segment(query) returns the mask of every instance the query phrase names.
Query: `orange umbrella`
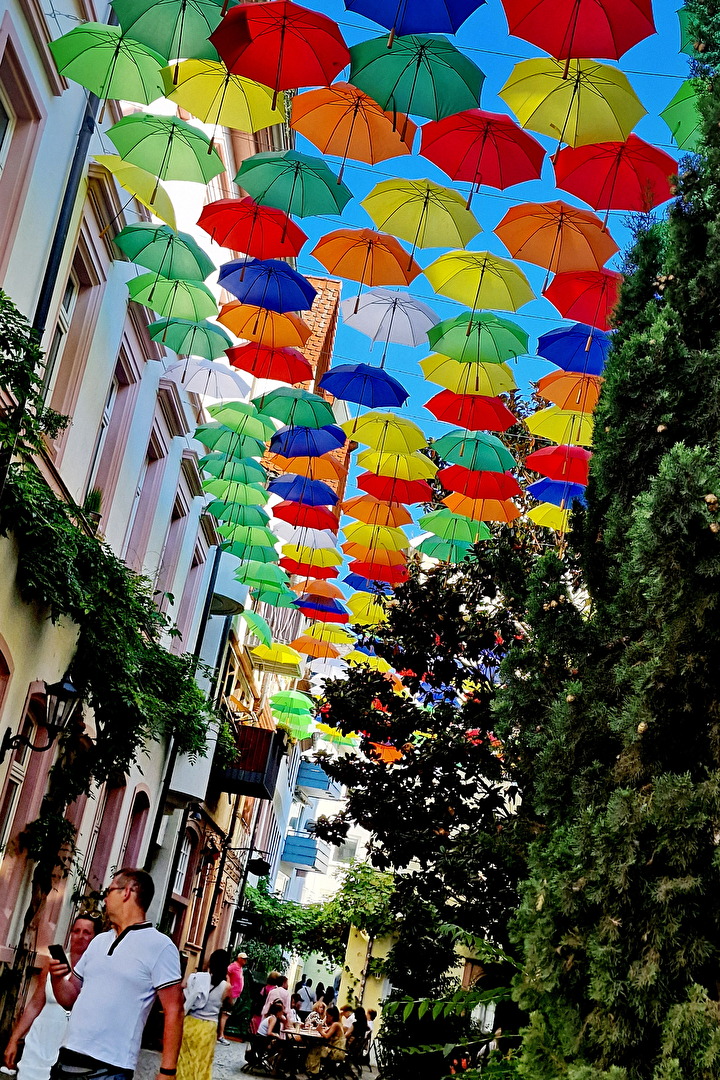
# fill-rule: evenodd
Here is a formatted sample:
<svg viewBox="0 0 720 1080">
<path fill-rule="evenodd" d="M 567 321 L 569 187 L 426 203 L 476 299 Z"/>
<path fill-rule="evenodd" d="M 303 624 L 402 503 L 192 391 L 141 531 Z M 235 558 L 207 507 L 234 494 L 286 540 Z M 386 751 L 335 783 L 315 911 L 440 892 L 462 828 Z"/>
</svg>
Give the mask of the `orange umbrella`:
<svg viewBox="0 0 720 1080">
<path fill-rule="evenodd" d="M 234 301 L 223 305 L 217 319 L 239 338 L 261 343 L 271 348 L 294 347 L 302 347 L 312 335 L 312 329 L 298 317 L 290 313 L 283 314 Z"/>
<path fill-rule="evenodd" d="M 293 457 L 289 458 L 279 454 L 267 454 L 264 460 L 274 469 L 280 469 L 282 473 L 286 473 L 303 476 L 313 480 L 330 481 L 334 482 L 344 478 L 347 471 L 340 463 L 327 454 L 312 458 L 304 457 Z"/>
<path fill-rule="evenodd" d="M 565 410 L 583 413 L 592 413 L 597 404 L 603 379 L 601 376 L 562 371 L 552 372 L 540 379 L 537 384 L 538 392 L 542 397 Z"/>
<path fill-rule="evenodd" d="M 291 585 L 292 589 L 301 594 L 308 594 L 327 598 L 345 600 L 344 594 L 340 588 L 330 582 L 324 581 L 318 579 L 308 580 Z"/>
<path fill-rule="evenodd" d="M 619 250 L 600 218 L 593 212 L 573 207 L 562 200 L 545 203 L 528 203 L 510 208 L 494 231 L 515 258 L 537 264 L 554 273 L 594 270 L 598 270 Z"/>
<path fill-rule="evenodd" d="M 377 758 L 384 763 L 390 764 L 400 760 L 403 756 L 402 752 L 390 744 L 383 744 L 372 742 L 368 745 L 372 748 L 372 756 Z"/>
<path fill-rule="evenodd" d="M 478 499 L 472 499 L 457 493 L 453 493 L 442 501 L 452 512 L 479 521 L 492 521 L 509 522 L 514 520 L 520 516 L 520 512 L 512 500 Z"/>
<path fill-rule="evenodd" d="M 402 114 L 385 112 L 378 103 L 358 88 L 347 83 L 339 82 L 330 86 L 300 94 L 293 99 L 291 126 L 312 142 L 322 153 L 341 157 L 343 163 L 339 173 L 342 179 L 346 159 L 350 158 L 371 164 L 394 157 L 411 153 L 416 125 Z"/>
<path fill-rule="evenodd" d="M 411 523 L 413 519 L 405 507 L 398 503 L 387 503 L 368 495 L 358 495 L 346 501 L 342 505 L 343 513 L 367 524 L 397 527 Z"/>
<path fill-rule="evenodd" d="M 407 563 L 407 557 L 402 551 L 382 548 L 375 546 L 370 547 L 356 542 L 349 542 L 342 545 L 342 550 L 352 559 L 363 562 L 374 562 L 386 566 L 392 566 L 403 565 Z"/>
<path fill-rule="evenodd" d="M 331 273 L 360 283 L 360 286 L 409 285 L 421 272 L 420 266 L 413 260 L 395 237 L 368 229 L 338 229 L 328 234 L 320 240 L 311 253 Z M 354 309 L 356 310 L 359 302 L 359 295 Z"/>
<path fill-rule="evenodd" d="M 317 658 L 338 658 L 340 655 L 339 650 L 329 643 L 316 640 L 306 635 L 301 635 L 292 642 L 290 647 L 303 654 Z"/>
</svg>

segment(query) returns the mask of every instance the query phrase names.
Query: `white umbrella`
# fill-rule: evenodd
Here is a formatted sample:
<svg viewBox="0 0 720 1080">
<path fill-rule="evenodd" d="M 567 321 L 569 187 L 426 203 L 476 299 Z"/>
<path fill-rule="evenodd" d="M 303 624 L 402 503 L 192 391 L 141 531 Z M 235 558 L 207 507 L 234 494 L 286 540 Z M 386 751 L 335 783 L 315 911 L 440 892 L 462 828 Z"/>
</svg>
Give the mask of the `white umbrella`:
<svg viewBox="0 0 720 1080">
<path fill-rule="evenodd" d="M 326 550 L 338 548 L 338 540 L 337 535 L 329 530 L 321 530 L 304 527 L 297 527 L 280 519 L 273 518 L 270 524 L 273 532 L 286 543 Z"/>
<path fill-rule="evenodd" d="M 386 343 L 383 353 L 384 358 L 388 342 L 410 346 L 416 346 L 426 343 L 428 330 L 439 322 L 439 316 L 428 306 L 409 295 L 381 288 L 374 288 L 361 295 L 358 300 L 354 297 L 341 302 L 340 307 L 344 322 L 349 326 L 369 336 L 373 344 L 379 340 Z"/>
<path fill-rule="evenodd" d="M 173 363 L 166 368 L 166 373 L 177 383 L 183 386 L 185 390 L 219 400 L 228 399 L 249 398 L 252 386 L 227 365 L 194 357 L 183 360 Z"/>
</svg>

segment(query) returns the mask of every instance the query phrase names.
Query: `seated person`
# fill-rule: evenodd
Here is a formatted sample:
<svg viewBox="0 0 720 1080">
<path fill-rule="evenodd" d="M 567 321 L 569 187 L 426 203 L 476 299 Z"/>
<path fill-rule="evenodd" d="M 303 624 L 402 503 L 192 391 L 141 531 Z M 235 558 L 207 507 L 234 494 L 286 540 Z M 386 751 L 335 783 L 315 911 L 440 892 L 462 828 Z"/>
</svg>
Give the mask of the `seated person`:
<svg viewBox="0 0 720 1080">
<path fill-rule="evenodd" d="M 322 1060 L 326 1058 L 332 1061 L 339 1061 L 345 1059 L 345 1036 L 338 1009 L 334 1006 L 329 1006 L 326 1011 L 326 1024 L 318 1029 L 323 1038 L 323 1045 L 311 1048 L 307 1056 L 305 1070 L 308 1076 L 313 1076 L 319 1073 Z"/>
<path fill-rule="evenodd" d="M 326 1006 L 324 1002 L 318 1000 L 314 1005 L 312 1010 L 305 1022 L 305 1026 L 309 1029 L 315 1029 L 324 1026 L 326 1015 Z"/>
<path fill-rule="evenodd" d="M 282 1041 L 285 1037 L 286 1018 L 281 1002 L 275 1002 L 270 1008 L 267 1014 L 260 1022 L 256 1036 L 257 1046 L 254 1053 L 258 1057 L 258 1051 L 261 1047 L 266 1050 L 268 1064 L 275 1070 L 283 1051 Z"/>
</svg>

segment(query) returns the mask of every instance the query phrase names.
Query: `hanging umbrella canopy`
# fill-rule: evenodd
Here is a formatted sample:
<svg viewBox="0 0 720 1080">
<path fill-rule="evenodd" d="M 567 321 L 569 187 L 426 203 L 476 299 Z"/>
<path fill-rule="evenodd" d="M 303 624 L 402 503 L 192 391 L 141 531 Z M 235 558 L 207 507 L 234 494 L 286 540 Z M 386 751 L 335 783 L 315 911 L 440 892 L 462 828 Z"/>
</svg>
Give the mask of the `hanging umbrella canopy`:
<svg viewBox="0 0 720 1080">
<path fill-rule="evenodd" d="M 571 326 L 563 326 L 541 336 L 538 341 L 538 355 L 566 371 L 592 375 L 600 375 L 604 369 L 611 344 L 610 335 L 605 331 L 583 323 L 577 323 Z"/>
<path fill-rule="evenodd" d="M 236 481 L 243 483 L 265 483 L 267 479 L 267 473 L 260 463 L 252 458 L 239 459 L 220 453 L 211 453 L 200 459 L 198 463 L 202 470 L 217 478 Z"/>
<path fill-rule="evenodd" d="M 445 489 L 464 495 L 472 499 L 493 499 L 504 500 L 522 494 L 522 490 L 513 476 L 508 473 L 470 470 L 458 465 L 453 465 L 438 472 L 438 479 Z"/>
<path fill-rule="evenodd" d="M 328 550 L 337 549 L 338 539 L 335 530 L 325 530 L 321 528 L 311 528 L 307 526 L 294 526 L 282 520 L 283 519 L 273 520 L 274 542 L 279 538 L 286 543 L 305 546 L 317 550 L 324 549 Z"/>
<path fill-rule="evenodd" d="M 353 624 L 361 626 L 376 626 L 388 620 L 388 615 L 383 606 L 377 602 L 377 596 L 363 592 L 354 594 L 348 602 L 348 606 L 351 610 Z"/>
<path fill-rule="evenodd" d="M 474 215 L 466 206 L 466 200 L 456 191 L 425 179 L 414 180 L 390 179 L 377 184 L 360 203 L 376 226 L 410 243 L 412 254 L 416 248 L 449 247 L 465 247 L 482 229 Z"/>
<path fill-rule="evenodd" d="M 273 507 L 273 513 L 274 517 L 291 525 L 301 528 L 319 529 L 328 530 L 337 533 L 339 529 L 339 520 L 330 510 L 324 507 L 313 507 L 286 501 L 282 501 Z"/>
<path fill-rule="evenodd" d="M 331 273 L 358 282 L 362 285 L 409 285 L 420 272 L 420 268 L 395 237 L 366 229 L 337 229 L 320 239 L 311 254 Z"/>
<path fill-rule="evenodd" d="M 262 486 L 250 483 L 246 484 L 238 482 L 218 479 L 203 482 L 203 489 L 217 499 L 229 504 L 233 503 L 245 506 L 254 505 L 264 505 L 268 500 L 267 492 Z"/>
<path fill-rule="evenodd" d="M 318 624 L 312 624 L 305 632 L 308 637 L 321 641 L 325 641 L 330 642 L 336 645 L 351 645 L 355 644 L 356 639 L 354 635 L 346 629 L 335 626 L 331 626 Z"/>
<path fill-rule="evenodd" d="M 623 72 L 610 66 L 583 59 L 571 60 L 568 67 L 565 62 L 543 57 L 522 61 L 516 65 L 500 92 L 500 96 L 516 115 L 522 126 L 573 146 L 600 142 L 625 140 L 646 111 Z"/>
<path fill-rule="evenodd" d="M 623 274 L 603 268 L 602 270 L 560 274 L 556 275 L 548 287 L 543 290 L 543 296 L 550 301 L 565 318 L 581 321 L 603 330 L 610 330 L 612 314 L 618 300 L 620 286 L 623 280 Z"/>
<path fill-rule="evenodd" d="M 270 416 L 286 425 L 319 428 L 332 424 L 334 420 L 334 415 L 328 402 L 318 395 L 302 389 L 292 388 L 279 388 L 252 400 L 260 415 Z"/>
<path fill-rule="evenodd" d="M 305 544 L 284 544 L 282 548 L 283 557 L 297 562 L 310 564 L 322 569 L 337 566 L 342 563 L 342 554 L 335 548 L 327 549 L 323 548 L 317 549 Z"/>
<path fill-rule="evenodd" d="M 164 94 L 161 72 L 166 60 L 159 53 L 138 41 L 128 39 L 119 27 L 93 22 L 87 22 L 74 28 L 48 45 L 59 72 L 103 99 L 119 99 L 148 104 Z"/>
<path fill-rule="evenodd" d="M 239 376 L 224 365 L 192 357 L 175 363 L 166 368 L 166 373 L 187 390 L 217 399 L 238 395 L 247 395 L 251 388 Z"/>
<path fill-rule="evenodd" d="M 416 545 L 416 549 L 428 557 L 436 559 L 440 561 L 454 564 L 462 562 L 468 557 L 472 555 L 472 544 L 460 541 L 451 541 L 443 540 L 435 536 L 427 536 Z"/>
<path fill-rule="evenodd" d="M 563 409 L 587 413 L 592 413 L 598 403 L 603 377 L 590 375 L 571 373 L 560 371 L 550 373 L 539 380 L 537 384 L 538 392 L 542 397 Z"/>
<path fill-rule="evenodd" d="M 371 407 L 402 406 L 410 395 L 398 380 L 394 379 L 384 370 L 365 363 L 354 363 L 336 366 L 324 374 L 318 384 L 319 388 L 341 400 L 348 401 Z"/>
<path fill-rule="evenodd" d="M 271 467 L 284 473 L 291 473 L 314 480 L 325 480 L 333 483 L 344 480 L 348 470 L 330 454 L 311 457 L 286 457 L 280 454 L 268 454 L 267 458 Z"/>
<path fill-rule="evenodd" d="M 237 580 L 244 583 L 265 587 L 276 585 L 288 585 L 288 576 L 278 565 L 269 565 L 247 562 L 237 568 L 234 575 Z"/>
<path fill-rule="evenodd" d="M 696 151 L 702 132 L 702 118 L 698 107 L 696 90 L 691 80 L 687 80 L 680 87 L 666 107 L 660 113 L 678 147 L 683 150 L 691 152 Z"/>
<path fill-rule="evenodd" d="M 412 516 L 401 504 L 390 504 L 383 502 L 368 495 L 359 495 L 345 501 L 342 508 L 344 514 L 370 525 L 382 525 L 396 527 L 412 523 Z"/>
<path fill-rule="evenodd" d="M 200 282 L 180 280 L 171 280 L 150 271 L 128 281 L 130 299 L 142 304 L 164 318 L 181 318 L 193 321 L 199 321 L 215 315 L 217 311 L 217 303 L 213 294 L 207 286 Z"/>
<path fill-rule="evenodd" d="M 328 506 L 335 505 L 338 501 L 337 493 L 324 482 L 313 480 L 293 474 L 284 474 L 268 483 L 268 491 L 279 496 L 286 501 L 302 503 L 311 506 Z"/>
<path fill-rule="evenodd" d="M 298 592 L 321 599 L 344 599 L 344 594 L 338 586 L 330 582 L 321 580 L 310 580 L 293 585 L 293 589 Z"/>
<path fill-rule="evenodd" d="M 385 526 L 360 523 L 347 526 L 343 531 L 348 542 L 359 544 L 369 548 L 376 547 L 396 551 L 401 551 L 408 547 L 408 537 L 401 529 Z"/>
<path fill-rule="evenodd" d="M 452 360 L 440 354 L 433 354 L 418 363 L 427 380 L 441 386 L 455 394 L 464 395 L 479 395 L 493 397 L 517 388 L 512 372 L 506 364 L 467 364 Z"/>
<path fill-rule="evenodd" d="M 539 525 L 550 528 L 558 532 L 564 533 L 570 531 L 569 521 L 570 517 L 570 510 L 561 510 L 560 508 L 548 503 L 542 503 L 528 511 L 527 517 L 534 522 Z"/>
<path fill-rule="evenodd" d="M 528 334 L 514 322 L 487 312 L 464 312 L 459 315 L 441 322 L 427 332 L 428 340 L 436 352 L 463 363 L 481 362 L 498 364 L 526 353 L 528 348 Z"/>
<path fill-rule="evenodd" d="M 351 561 L 348 568 L 351 573 L 370 580 L 383 582 L 396 585 L 406 582 L 409 577 L 409 573 L 405 565 L 394 565 L 390 566 L 368 561 Z"/>
<path fill-rule="evenodd" d="M 203 122 L 252 133 L 276 124 L 283 124 L 286 119 L 283 103 L 273 106 L 273 92 L 266 86 L 229 72 L 223 63 L 206 59 L 187 59 L 178 64 L 165 68 L 163 72 L 164 96 Z"/>
<path fill-rule="evenodd" d="M 317 729 L 321 736 L 322 740 L 339 745 L 354 746 L 358 744 L 360 737 L 358 734 L 353 732 L 345 734 L 341 730 L 325 724 L 318 724 Z"/>
<path fill-rule="evenodd" d="M 352 192 L 329 168 L 322 159 L 302 154 L 295 150 L 260 152 L 244 160 L 235 178 L 235 182 L 252 196 L 257 203 L 270 206 L 300 217 L 315 215 L 340 213 L 352 197 Z"/>
<path fill-rule="evenodd" d="M 355 665 L 366 666 L 378 672 L 385 673 L 392 670 L 390 663 L 383 658 L 362 649 L 356 649 L 346 655 L 345 659 L 348 664 Z"/>
<path fill-rule="evenodd" d="M 197 356 L 209 361 L 220 358 L 232 343 L 230 338 L 223 329 L 210 322 L 167 317 L 150 324 L 148 330 L 151 339 L 160 342 L 180 356 Z"/>
<path fill-rule="evenodd" d="M 376 581 L 372 581 L 354 574 L 348 574 L 342 581 L 351 588 L 374 595 L 387 597 L 391 595 L 393 590 L 389 584 Z"/>
<path fill-rule="evenodd" d="M 471 545 L 481 540 L 490 539 L 492 534 L 484 523 L 453 513 L 447 509 L 441 509 L 422 516 L 419 520 L 419 525 L 424 529 L 447 541 L 467 543 Z"/>
<path fill-rule="evenodd" d="M 266 510 L 259 506 L 242 506 L 235 504 L 228 509 L 228 514 L 216 519 L 222 522 L 218 529 L 221 535 L 226 535 L 221 530 L 226 530 L 231 534 L 234 528 L 240 526 L 266 526 L 270 519 Z M 214 513 L 212 516 L 217 517 Z"/>
<path fill-rule="evenodd" d="M 371 337 L 371 345 L 378 341 L 389 342 L 411 346 L 416 346 L 423 343 L 429 330 L 438 322 L 438 316 L 431 308 L 408 295 L 376 287 L 361 295 L 358 301 L 351 299 L 341 301 L 340 310 L 346 325 Z"/>
<path fill-rule="evenodd" d="M 314 620 L 315 624 L 330 625 L 345 625 L 349 623 L 350 617 L 346 610 L 330 610 L 317 608 L 309 604 L 297 608 L 306 618 Z"/>
<path fill-rule="evenodd" d="M 173 204 L 164 187 L 158 182 L 157 177 L 143 169 L 123 160 L 119 155 L 110 154 L 108 155 L 94 155 L 94 160 L 110 172 L 118 183 L 154 215 L 175 230 L 177 225 Z"/>
<path fill-rule="evenodd" d="M 204 133 L 177 117 L 161 116 L 142 112 L 128 115 L 114 124 L 106 133 L 122 158 L 162 179 L 192 181 L 205 184 L 226 170 L 223 162 Z"/>
<path fill-rule="evenodd" d="M 251 560 L 257 563 L 268 564 L 278 563 L 279 554 L 276 548 L 268 545 L 255 545 L 247 544 L 240 542 L 230 541 L 223 545 L 223 550 L 235 556 L 244 561 Z"/>
<path fill-rule="evenodd" d="M 360 453 L 357 459 L 358 465 L 377 475 L 412 481 L 422 479 L 430 479 L 434 477 L 437 471 L 437 466 L 425 455 L 419 452 L 404 454 L 367 450 Z"/>
<path fill-rule="evenodd" d="M 525 422 L 531 433 L 560 444 L 588 446 L 592 445 L 593 420 L 591 416 L 578 412 L 562 410 L 554 406 L 541 410 L 526 418 Z"/>
<path fill-rule="evenodd" d="M 270 444 L 270 451 L 286 456 L 303 456 L 307 457 L 320 456 L 341 448 L 346 443 L 346 437 L 342 429 L 334 425 L 328 425 L 324 427 L 316 428 L 295 426 L 282 428 L 272 438 Z"/>
<path fill-rule="evenodd" d="M 264 603 L 272 607 L 289 609 L 294 607 L 293 603 L 294 595 L 289 589 L 279 589 L 275 590 L 263 589 L 252 589 L 251 592 L 254 600 L 258 603 Z"/>
<path fill-rule="evenodd" d="M 585 505 L 585 487 L 580 484 L 542 479 L 528 486 L 527 493 L 538 500 L 550 503 L 557 506 L 561 509 L 571 509 L 574 502 Z"/>
<path fill-rule="evenodd" d="M 401 35 L 438 32 L 448 34 L 454 34 L 466 19 L 486 1 L 484 0 L 426 0 L 421 4 L 414 3 L 410 0 L 390 0 L 389 4 L 382 0 L 345 0 L 345 9 L 358 13 L 388 29 L 394 34 Z"/>
<path fill-rule="evenodd" d="M 592 456 L 591 452 L 579 446 L 562 445 L 548 447 L 535 451 L 527 457 L 525 463 L 528 468 L 541 473 L 550 479 L 578 484 L 587 485 L 589 476 L 589 465 Z"/>
<path fill-rule="evenodd" d="M 471 470 L 502 472 L 515 468 L 517 464 L 512 455 L 499 438 L 482 431 L 469 432 L 462 430 L 455 430 L 434 441 L 432 447 L 440 459 L 459 465 Z"/>
<path fill-rule="evenodd" d="M 514 120 L 506 115 L 473 108 L 422 126 L 420 154 L 433 162 L 454 180 L 465 181 L 477 188 L 482 184 L 503 189 L 518 183 L 540 178 L 545 151 L 539 142 L 522 130 Z"/>
<path fill-rule="evenodd" d="M 299 691 L 293 690 L 284 690 L 277 692 L 270 697 L 270 703 L 274 706 L 280 706 L 284 708 L 297 706 L 309 712 L 315 711 L 315 704 L 312 698 L 308 695 Z"/>
<path fill-rule="evenodd" d="M 472 314 L 481 307 L 515 311 L 534 298 L 534 294 L 524 274 L 513 262 L 487 252 L 452 251 L 442 255 L 423 271 L 434 290 L 472 308 Z"/>
<path fill-rule="evenodd" d="M 433 497 L 433 491 L 429 484 L 424 480 L 405 481 L 396 477 L 382 476 L 369 472 L 364 472 L 358 476 L 356 482 L 359 489 L 383 501 L 407 504 L 429 502 Z M 366 576 L 360 572 L 360 576 Z"/>
<path fill-rule="evenodd" d="M 316 658 L 339 658 L 340 654 L 336 647 L 329 643 L 318 641 L 306 635 L 302 635 L 291 642 L 291 647 L 304 655 Z"/>
<path fill-rule="evenodd" d="M 283 556 L 279 561 L 280 567 L 288 573 L 292 575 L 308 579 L 313 578 L 330 579 L 338 576 L 338 569 L 335 567 L 321 567 L 317 563 L 309 562 L 299 562 L 287 556 Z"/>
<path fill-rule="evenodd" d="M 646 142 L 633 133 L 625 141 L 598 143 L 577 147 L 564 147 L 553 157 L 553 165 L 557 186 L 577 196 L 597 210 L 623 210 L 646 213 L 673 197 L 671 178 L 677 174 L 678 164 L 670 155 Z"/>
<path fill-rule="evenodd" d="M 398 566 L 407 564 L 407 557 L 403 551 L 375 546 L 370 546 L 351 541 L 342 544 L 342 551 L 349 557 L 356 560 L 373 562 L 386 566 Z M 405 546 L 407 547 L 409 541 L 405 537 Z"/>
<path fill-rule="evenodd" d="M 218 276 L 218 284 L 238 298 L 243 303 L 282 313 L 311 309 L 317 293 L 305 277 L 281 260 L 260 260 L 249 258 L 241 258 L 222 264 Z"/>
<path fill-rule="evenodd" d="M 387 36 L 371 39 L 350 48 L 351 66 L 349 81 L 373 98 L 383 109 L 418 115 L 436 120 L 462 110 L 477 107 L 484 78 L 482 71 L 446 38 L 423 35 L 407 35 L 390 41 Z"/>
<path fill-rule="evenodd" d="M 454 492 L 444 499 L 443 503 L 454 513 L 478 521 L 495 521 L 508 523 L 520 517 L 520 511 L 512 500 L 480 499 L 472 499 Z"/>
<path fill-rule="evenodd" d="M 472 430 L 480 430 L 484 429 L 506 431 L 516 423 L 517 419 L 498 397 L 487 397 L 482 395 L 456 394 L 448 390 L 443 390 L 427 402 L 424 407 L 440 420 L 461 425 Z"/>
<path fill-rule="evenodd" d="M 600 219 L 590 211 L 579 209 L 559 200 L 546 203 L 527 203 L 512 207 L 495 228 L 495 233 L 508 249 L 513 257 L 539 265 L 554 273 L 559 273 L 600 269 L 619 249 Z"/>
<path fill-rule="evenodd" d="M 269 528 L 257 526 L 233 526 L 229 529 L 230 535 L 225 538 L 231 542 L 240 546 L 251 545 L 268 547 L 273 549 L 277 543 L 277 538 Z M 274 551 L 275 559 L 269 561 L 276 561 L 279 556 L 277 551 Z"/>
<path fill-rule="evenodd" d="M 312 335 L 310 327 L 298 317 L 290 313 L 279 313 L 234 301 L 222 306 L 217 319 L 239 338 L 263 344 L 271 348 L 302 347 Z"/>
<path fill-rule="evenodd" d="M 258 639 L 262 645 L 269 646 L 272 644 L 272 632 L 266 620 L 254 611 L 244 610 L 239 614 L 247 624 L 250 630 Z"/>
<path fill-rule="evenodd" d="M 126 225 L 114 238 L 114 242 L 129 260 L 169 279 L 183 279 L 202 282 L 216 269 L 214 264 L 189 234 L 175 231 L 168 226 L 145 222 Z"/>
<path fill-rule="evenodd" d="M 260 440 L 267 439 L 275 430 L 274 425 L 266 417 L 259 413 L 252 403 L 240 401 L 225 401 L 209 407 L 208 411 L 212 418 L 238 434 Z"/>
<path fill-rule="evenodd" d="M 136 41 L 140 41 L 153 49 L 168 61 L 184 57 L 203 58 L 217 60 L 217 53 L 207 39 L 221 20 L 221 4 L 212 0 L 112 0 L 112 5 L 124 34 Z"/>
<path fill-rule="evenodd" d="M 418 426 L 408 419 L 391 414 L 371 411 L 356 419 L 345 421 L 341 426 L 349 438 L 380 451 L 407 454 L 424 448 L 427 444 L 427 438 Z"/>
<path fill-rule="evenodd" d="M 248 344 L 226 349 L 227 357 L 232 367 L 249 372 L 257 379 L 264 379 L 292 384 L 300 382 L 311 381 L 313 377 L 313 368 L 296 348 L 271 348 L 256 342 Z"/>
<path fill-rule="evenodd" d="M 302 655 L 290 646 L 275 642 L 270 647 L 262 645 L 256 647 L 251 650 L 252 655 L 259 660 L 269 663 L 290 666 L 300 666 L 304 662 Z"/>
<path fill-rule="evenodd" d="M 638 42 L 655 33 L 651 0 L 559 0 L 533 0 L 502 0 L 508 22 L 510 34 L 525 39 L 557 59 L 599 57 L 616 60 Z"/>
<path fill-rule="evenodd" d="M 296 257 L 307 240 L 307 235 L 282 211 L 270 206 L 261 206 L 248 196 L 242 199 L 227 198 L 214 201 L 203 207 L 198 224 L 214 240 L 220 245 L 259 259 Z"/>
<path fill-rule="evenodd" d="M 260 457 L 264 450 L 264 440 L 246 436 L 241 436 L 224 425 L 216 421 L 197 427 L 193 437 L 209 449 L 236 457 Z"/>
</svg>

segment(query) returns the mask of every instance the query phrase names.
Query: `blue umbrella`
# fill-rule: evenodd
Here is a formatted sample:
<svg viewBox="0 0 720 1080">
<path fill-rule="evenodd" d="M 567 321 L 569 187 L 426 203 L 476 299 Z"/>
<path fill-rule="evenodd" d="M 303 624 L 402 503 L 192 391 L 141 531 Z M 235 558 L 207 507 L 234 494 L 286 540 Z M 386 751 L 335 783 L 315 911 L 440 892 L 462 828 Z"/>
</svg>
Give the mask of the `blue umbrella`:
<svg viewBox="0 0 720 1080">
<path fill-rule="evenodd" d="M 538 355 L 567 371 L 593 375 L 602 374 L 611 344 L 610 333 L 582 323 L 577 323 L 568 327 L 562 327 L 542 335 L 538 342 Z"/>
<path fill-rule="evenodd" d="M 281 313 L 298 311 L 310 309 L 317 294 L 313 286 L 300 274 L 283 261 L 243 258 L 223 264 L 219 270 L 218 283 L 244 303 Z"/>
<path fill-rule="evenodd" d="M 286 457 L 316 457 L 340 448 L 345 444 L 347 437 L 340 427 L 333 425 L 329 425 L 319 428 L 312 428 L 297 426 L 290 426 L 279 429 L 270 441 L 270 450 Z"/>
<path fill-rule="evenodd" d="M 568 510 L 574 501 L 578 501 L 582 505 L 586 504 L 585 494 L 586 488 L 582 484 L 545 479 L 541 479 L 528 486 L 526 491 L 535 498 L 561 507 Z"/>
<path fill-rule="evenodd" d="M 486 0 L 389 0 L 345 0 L 345 9 L 361 14 L 398 35 L 436 32 L 452 35 L 473 12 L 483 4 Z"/>
<path fill-rule="evenodd" d="M 338 502 L 338 496 L 327 484 L 294 474 L 286 473 L 269 483 L 267 489 L 271 493 L 279 495 L 283 500 L 305 504 L 311 506 L 332 506 Z"/>
<path fill-rule="evenodd" d="M 336 599 L 330 598 L 326 598 L 306 593 L 299 597 L 295 602 L 295 606 L 302 609 L 312 609 L 323 613 L 348 614 L 348 609 L 340 602 Z"/>
<path fill-rule="evenodd" d="M 400 406 L 408 399 L 409 394 L 398 380 L 393 378 L 382 369 L 362 362 L 337 366 L 323 375 L 318 386 L 337 398 L 373 408 L 389 406 Z"/>
<path fill-rule="evenodd" d="M 393 590 L 389 584 L 372 580 L 357 574 L 351 573 L 341 580 L 355 591 L 386 595 L 392 594 Z"/>
</svg>

